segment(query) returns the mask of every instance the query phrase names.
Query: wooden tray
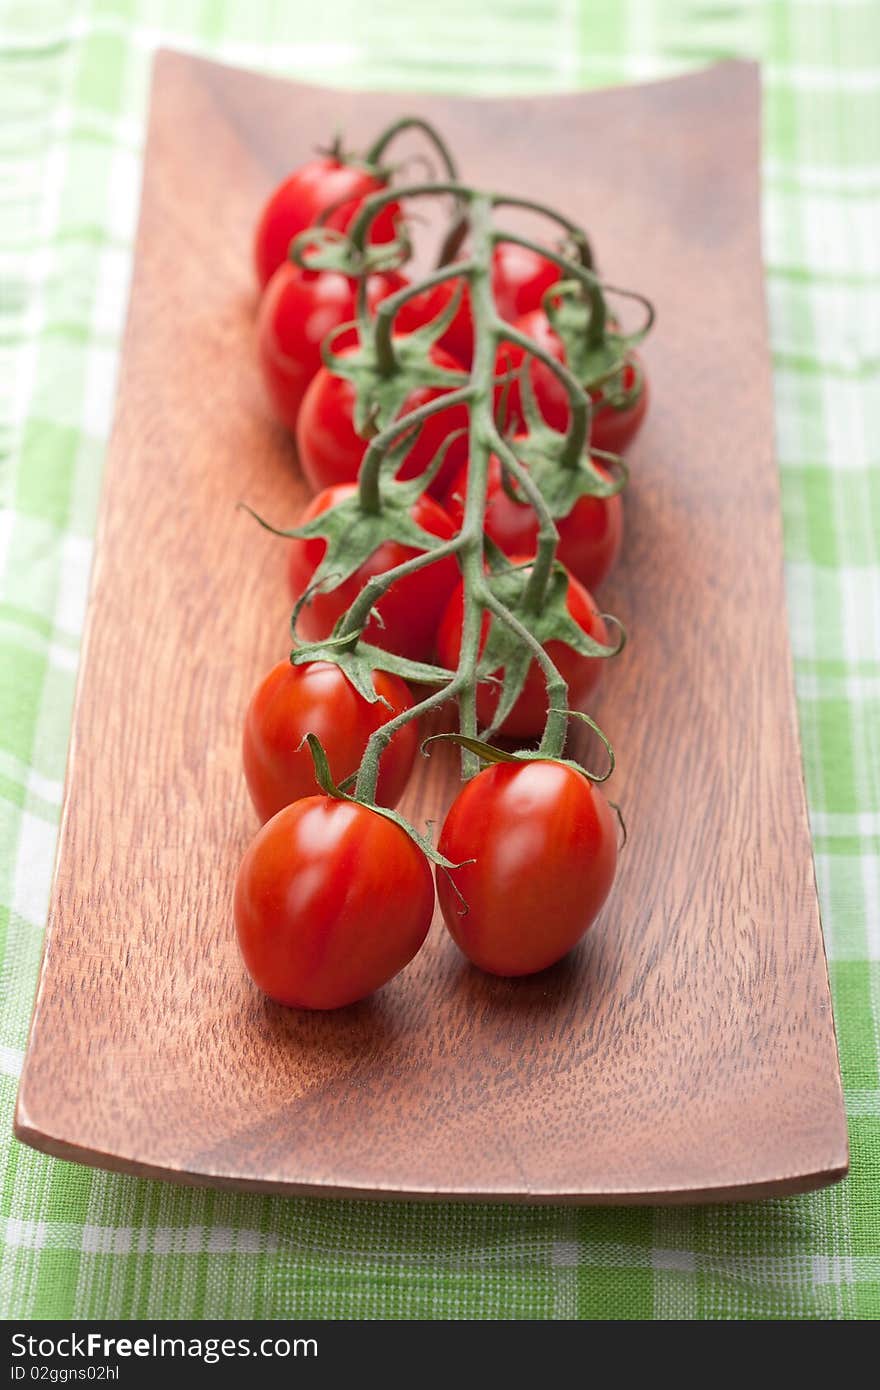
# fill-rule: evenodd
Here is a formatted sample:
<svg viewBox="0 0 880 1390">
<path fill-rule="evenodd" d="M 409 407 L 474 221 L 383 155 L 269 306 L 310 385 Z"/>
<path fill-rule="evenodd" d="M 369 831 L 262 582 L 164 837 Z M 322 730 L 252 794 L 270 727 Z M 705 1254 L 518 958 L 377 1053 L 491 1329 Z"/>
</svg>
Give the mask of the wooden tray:
<svg viewBox="0 0 880 1390">
<path fill-rule="evenodd" d="M 18 1104 L 15 1133 L 28 1144 L 71 1160 L 178 1181 L 296 1193 L 618 1203 L 750 1198 L 806 1190 L 842 1177 L 847 1167 L 846 1132 L 801 773 L 787 639 L 759 230 L 757 69 L 738 62 L 658 85 L 522 102 L 329 93 L 163 52 L 157 60 L 133 290 L 98 539 L 46 951 Z M 631 645 L 607 674 L 597 712 L 619 750 L 615 787 L 631 832 L 611 902 L 579 951 L 545 975 L 517 983 L 488 978 L 467 965 L 436 922 L 427 947 L 405 973 L 371 1000 L 331 1016 L 289 1012 L 262 999 L 243 974 L 229 906 L 236 866 L 255 825 L 239 769 L 240 719 L 252 685 L 287 646 L 283 547 L 234 507 L 242 498 L 282 524 L 296 517 L 304 495 L 290 443 L 269 420 L 255 366 L 249 238 L 256 209 L 275 179 L 341 126 L 358 143 L 406 109 L 426 115 L 443 128 L 469 179 L 555 202 L 591 228 L 606 275 L 656 298 L 660 321 L 646 351 L 654 404 L 632 461 L 624 559 L 603 600 L 628 623 Z M 453 760 L 421 763 L 404 807 L 415 820 L 440 816 L 454 789 Z"/>
</svg>

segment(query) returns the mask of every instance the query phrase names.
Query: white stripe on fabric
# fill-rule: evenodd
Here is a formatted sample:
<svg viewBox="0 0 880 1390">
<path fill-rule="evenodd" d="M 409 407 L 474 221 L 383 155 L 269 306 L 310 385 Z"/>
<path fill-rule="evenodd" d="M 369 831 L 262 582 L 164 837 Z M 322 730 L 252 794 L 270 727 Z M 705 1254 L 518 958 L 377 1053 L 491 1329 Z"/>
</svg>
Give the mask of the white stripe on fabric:
<svg viewBox="0 0 880 1390">
<path fill-rule="evenodd" d="M 880 194 L 880 170 L 875 164 L 852 167 L 837 167 L 798 160 L 796 165 L 770 155 L 763 157 L 762 172 L 766 180 L 785 182 L 794 180 L 803 191 L 819 195 Z M 845 76 L 841 85 L 847 85 Z M 781 196 L 775 192 L 774 197 Z"/>
<path fill-rule="evenodd" d="M 857 838 L 880 836 L 880 811 L 828 812 L 816 809 L 811 812 L 811 822 L 815 835 L 831 838 Z"/>
<path fill-rule="evenodd" d="M 46 920 L 58 827 L 42 820 L 25 810 L 21 813 L 18 849 L 12 891 L 11 910 L 36 929 L 42 931 Z"/>
<path fill-rule="evenodd" d="M 22 1070 L 24 1054 L 22 1049 L 18 1049 L 4 1045 L 0 1045 L 0 1074 L 9 1077 L 18 1078 Z"/>
<path fill-rule="evenodd" d="M 0 1218 L 0 1236 L 7 1245 L 22 1248 L 76 1249 L 92 1254 L 102 1253 L 127 1254 L 132 1252 L 171 1255 L 210 1253 L 218 1254 L 259 1255 L 278 1252 L 282 1245 L 276 1234 L 246 1227 L 206 1226 L 143 1228 L 139 1227 L 47 1222 L 11 1217 Z"/>
<path fill-rule="evenodd" d="M 27 793 L 39 798 L 56 808 L 60 806 L 63 790 L 63 783 L 57 779 L 44 776 L 35 768 L 27 766 L 19 759 L 5 749 L 0 749 L 0 775 L 20 785 Z"/>
<path fill-rule="evenodd" d="M 847 1114 L 851 1118 L 880 1118 L 880 1089 L 862 1090 L 855 1090 L 847 1088 L 845 1092 L 845 1101 Z"/>
</svg>

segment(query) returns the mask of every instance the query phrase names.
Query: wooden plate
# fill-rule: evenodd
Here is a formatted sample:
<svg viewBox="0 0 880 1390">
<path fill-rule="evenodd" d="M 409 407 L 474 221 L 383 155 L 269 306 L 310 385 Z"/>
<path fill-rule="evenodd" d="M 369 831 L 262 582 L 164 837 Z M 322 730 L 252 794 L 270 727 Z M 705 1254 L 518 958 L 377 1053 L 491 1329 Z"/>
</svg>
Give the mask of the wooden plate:
<svg viewBox="0 0 880 1390">
<path fill-rule="evenodd" d="M 842 1177 L 847 1166 L 846 1132 L 801 773 L 786 625 L 759 228 L 757 69 L 738 62 L 658 85 L 536 100 L 474 101 L 330 93 L 164 52 L 156 65 L 142 210 L 117 416 L 107 470 L 46 951 L 18 1104 L 16 1134 L 27 1143 L 68 1159 L 165 1179 L 281 1192 L 609 1203 L 746 1198 L 806 1190 Z M 606 275 L 655 297 L 660 320 L 646 352 L 654 404 L 633 456 L 624 559 L 603 601 L 629 625 L 630 647 L 608 673 L 597 712 L 619 750 L 615 787 L 631 834 L 611 902 L 579 951 L 545 975 L 516 983 L 488 978 L 466 964 L 437 922 L 418 961 L 370 1001 L 330 1016 L 290 1012 L 264 1001 L 242 972 L 230 918 L 231 884 L 254 825 L 238 762 L 241 715 L 253 683 L 286 649 L 285 548 L 234 507 L 241 498 L 283 525 L 297 516 L 304 494 L 289 441 L 269 420 L 255 366 L 249 237 L 256 209 L 273 181 L 341 126 L 360 144 L 402 109 L 425 114 L 443 128 L 469 179 L 555 202 L 591 228 Z M 454 791 L 454 763 L 422 763 L 404 807 L 415 820 L 439 816 Z"/>
</svg>

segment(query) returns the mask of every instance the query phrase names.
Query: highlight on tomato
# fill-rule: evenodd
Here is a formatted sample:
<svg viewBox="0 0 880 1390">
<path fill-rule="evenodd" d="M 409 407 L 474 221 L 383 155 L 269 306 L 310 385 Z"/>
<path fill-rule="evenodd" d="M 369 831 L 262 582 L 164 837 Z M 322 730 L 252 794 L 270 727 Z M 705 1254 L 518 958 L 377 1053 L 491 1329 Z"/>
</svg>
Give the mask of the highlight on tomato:
<svg viewBox="0 0 880 1390">
<path fill-rule="evenodd" d="M 358 803 L 317 794 L 287 806 L 265 824 L 247 849 L 239 870 L 234 893 L 234 918 L 241 955 L 254 983 L 272 999 L 289 1007 L 324 1010 L 343 1007 L 365 998 L 400 973 L 422 946 L 430 925 L 436 895 L 429 862 L 411 836 L 379 811 Z"/>
<path fill-rule="evenodd" d="M 314 225 L 327 209 L 331 209 L 323 224 L 339 231 L 346 231 L 356 216 L 364 200 L 387 186 L 386 179 L 355 161 L 347 161 L 338 151 L 311 160 L 301 166 L 277 186 L 262 208 L 255 232 L 253 256 L 259 286 L 263 290 L 279 266 L 287 259 L 291 242 L 303 231 Z M 385 243 L 394 239 L 399 206 L 392 202 L 382 208 L 371 226 L 370 239 L 371 243 Z"/>
<path fill-rule="evenodd" d="M 357 433 L 354 425 L 355 387 L 350 380 L 322 367 L 311 381 L 301 404 L 296 431 L 297 454 L 305 477 L 314 490 L 356 481 L 368 441 Z M 447 448 L 440 470 L 428 489 L 433 497 L 440 498 L 467 455 L 468 407 L 460 403 L 428 417 L 423 423 L 397 475 L 402 480 L 422 474 L 431 464 L 450 434 L 463 431 Z M 442 387 L 418 386 L 407 398 L 399 414 L 400 418 L 419 407 L 448 394 Z M 461 372 L 460 364 L 441 348 L 435 346 L 430 349 L 430 360 L 439 368 Z M 342 358 L 353 350 L 349 347 L 338 354 Z"/>
<path fill-rule="evenodd" d="M 437 872 L 438 899 L 447 929 L 463 953 L 482 970 L 501 976 L 522 976 L 546 969 L 566 955 L 594 922 L 611 889 L 617 864 L 617 829 L 612 811 L 602 791 L 573 767 L 555 761 L 525 760 L 493 764 L 464 786 L 448 811 L 439 840 L 439 852 L 459 867 Z"/>
<path fill-rule="evenodd" d="M 525 740 L 540 737 L 547 718 L 548 702 L 545 676 L 537 661 L 533 660 L 529 666 L 523 688 L 512 709 L 497 731 L 502 736 Z M 569 688 L 569 707 L 579 710 L 583 709 L 599 683 L 605 658 L 583 655 L 560 640 L 553 639 L 545 643 L 545 650 Z M 460 656 L 464 600 L 463 583 L 459 583 L 450 599 L 440 624 L 437 642 L 437 654 L 440 665 L 455 671 Z M 590 593 L 570 574 L 565 599 L 567 611 L 584 633 L 603 645 L 609 645 L 609 634 L 605 623 Z M 476 702 L 478 719 L 484 727 L 492 726 L 499 699 L 499 683 L 484 680 L 477 685 Z M 484 649 L 490 626 L 489 614 L 483 613 L 479 652 Z M 527 564 L 531 557 L 513 556 L 513 564 Z"/>
<path fill-rule="evenodd" d="M 328 335 L 356 317 L 357 282 L 337 272 L 306 270 L 286 259 L 274 272 L 261 299 L 257 320 L 258 355 L 263 379 L 275 417 L 291 431 L 295 430 L 299 409 L 307 387 L 322 365 L 321 344 Z M 371 274 L 367 280 L 367 306 L 372 315 L 380 302 L 408 284 L 405 277 L 395 271 Z M 333 337 L 336 350 L 357 343 L 357 331 L 353 324 L 349 330 Z"/>
<path fill-rule="evenodd" d="M 439 622 L 459 578 L 459 568 L 451 555 L 395 582 L 375 605 L 375 612 L 364 628 L 364 641 L 414 660 L 428 660 L 433 652 Z M 387 572 L 421 552 L 392 539 L 383 543 L 351 576 L 333 589 L 316 589 L 298 613 L 297 634 L 310 642 L 328 636 L 337 620 L 345 613 L 370 578 Z M 291 593 L 296 600 L 306 592 L 328 546 L 323 538 L 291 539 L 287 572 Z M 409 511 L 419 528 L 445 541 L 452 538 L 457 530 L 445 511 L 431 496 L 422 493 Z M 303 525 L 357 492 L 357 485 L 349 482 L 325 489 L 314 497 L 300 519 Z"/>
<path fill-rule="evenodd" d="M 618 379 L 601 389 L 591 390 L 590 395 L 594 403 L 590 434 L 590 447 L 617 454 L 624 454 L 641 427 L 648 407 L 648 385 L 641 361 L 636 351 L 630 351 Z M 496 394 L 499 403 L 506 397 L 505 424 L 519 433 L 526 427 L 518 378 L 525 356 L 523 349 L 517 343 L 503 342 L 499 346 L 496 362 L 496 376 L 505 378 L 505 385 L 497 387 Z M 568 429 L 570 414 L 568 394 L 556 375 L 544 362 L 532 358 L 529 366 L 530 378 L 538 406 L 546 422 L 561 433 Z M 565 347 L 543 309 L 539 308 L 521 317 L 514 326 L 562 364 L 566 364 Z"/>
<path fill-rule="evenodd" d="M 597 588 L 611 572 L 620 552 L 623 536 L 623 501 L 619 493 L 605 498 L 582 495 L 565 517 L 555 519 L 560 538 L 556 556 L 580 583 L 590 590 Z M 515 500 L 508 491 L 499 459 L 493 454 L 489 460 L 484 532 L 507 555 L 533 556 L 537 550 L 538 522 L 534 509 L 525 499 Z M 457 528 L 462 525 L 467 488 L 468 470 L 465 465 L 452 482 L 443 505 Z M 600 462 L 594 460 L 594 467 L 607 479 L 610 475 Z M 518 435 L 510 443 L 514 451 L 524 437 Z"/>
<path fill-rule="evenodd" d="M 378 700 L 370 703 L 357 691 L 337 665 L 320 660 L 296 665 L 287 660 L 278 662 L 259 683 L 250 700 L 244 722 L 242 751 L 244 770 L 250 796 L 261 822 L 267 821 L 285 806 L 318 793 L 312 756 L 304 741 L 309 732 L 321 739 L 333 779 L 338 784 L 357 771 L 370 736 L 393 717 L 412 707 L 412 699 L 406 682 L 392 674 L 376 670 L 373 678 Z M 404 792 L 418 748 L 418 725 L 415 720 L 396 731 L 381 758 L 376 800 L 383 806 L 394 807 Z"/>
</svg>

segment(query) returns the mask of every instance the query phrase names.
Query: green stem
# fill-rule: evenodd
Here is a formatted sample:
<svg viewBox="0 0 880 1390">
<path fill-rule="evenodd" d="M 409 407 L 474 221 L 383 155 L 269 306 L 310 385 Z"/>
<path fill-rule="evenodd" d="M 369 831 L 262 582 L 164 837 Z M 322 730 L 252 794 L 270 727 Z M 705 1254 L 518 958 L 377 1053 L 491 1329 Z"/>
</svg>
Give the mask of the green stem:
<svg viewBox="0 0 880 1390">
<path fill-rule="evenodd" d="M 474 330 L 474 350 L 471 379 L 474 396 L 470 412 L 468 483 L 461 534 L 464 539 L 461 561 L 463 580 L 463 611 L 459 671 L 465 682 L 460 699 L 460 730 L 466 736 L 477 737 L 476 672 L 483 623 L 483 529 L 488 488 L 489 464 L 494 423 L 494 375 L 496 351 L 495 308 L 491 279 L 493 244 L 491 222 L 491 201 L 483 196 L 472 201 L 470 210 L 473 247 L 469 289 Z M 479 771 L 479 761 L 473 753 L 462 749 L 462 773 L 465 778 Z"/>
<path fill-rule="evenodd" d="M 602 289 L 605 296 L 614 295 L 633 300 L 642 306 L 647 312 L 645 322 L 636 332 L 624 335 L 629 345 L 632 346 L 641 341 L 651 329 L 656 317 L 656 310 L 654 304 L 647 296 L 635 291 L 611 285 L 606 282 L 602 282 Z"/>
<path fill-rule="evenodd" d="M 448 685 L 428 696 L 422 701 L 397 715 L 374 732 L 367 744 L 356 779 L 354 794 L 356 799 L 368 805 L 375 805 L 380 760 L 383 752 L 399 729 L 411 722 L 439 708 L 460 693 L 460 681 L 457 675 Z"/>
<path fill-rule="evenodd" d="M 494 420 L 494 373 L 497 341 L 505 326 L 496 317 L 491 285 L 492 248 L 491 202 L 479 196 L 472 201 L 473 261 L 468 275 L 475 332 L 475 349 L 469 387 L 457 395 L 467 395 L 470 409 L 468 485 L 463 525 L 450 547 L 458 556 L 463 578 L 463 617 L 458 669 L 448 685 L 377 730 L 367 744 L 356 785 L 356 797 L 369 803 L 374 801 L 381 754 L 396 730 L 411 720 L 443 704 L 456 694 L 459 699 L 461 732 L 473 738 L 477 733 L 476 696 L 478 659 L 484 609 L 495 601 L 485 583 L 483 572 L 483 530 L 488 484 L 489 459 L 496 436 Z M 356 629 L 357 620 L 363 624 L 383 589 L 375 583 L 371 595 L 363 591 L 339 628 L 339 636 Z M 394 434 L 416 417 L 405 416 L 372 442 L 369 469 L 376 473 Z M 462 771 L 465 778 L 479 771 L 479 761 L 473 753 L 462 749 Z M 391 582 L 417 563 L 412 562 L 376 579 Z M 419 568 L 437 558 L 444 552 L 436 550 L 417 558 Z M 552 670 L 551 680 L 562 680 L 544 652 L 541 665 Z"/>
<path fill-rule="evenodd" d="M 581 227 L 554 209 L 534 200 L 502 194 L 492 195 L 492 208 L 515 207 L 535 212 L 552 220 L 564 229 L 578 247 L 581 267 L 590 270 L 593 265 L 593 257 L 589 242 Z M 546 247 L 538 246 L 532 248 L 538 250 L 539 254 L 546 255 L 548 259 L 555 260 L 555 255 L 551 255 Z M 514 236 L 505 234 L 504 240 L 519 240 Z"/>
<path fill-rule="evenodd" d="M 410 198 L 448 194 L 455 195 L 460 201 L 469 200 L 475 196 L 473 191 L 453 180 L 448 180 L 401 186 L 376 192 L 363 202 L 358 213 L 348 231 L 349 238 L 357 250 L 361 252 L 365 249 L 369 227 L 374 219 L 388 203 Z"/>
<path fill-rule="evenodd" d="M 393 584 L 440 560 L 455 554 L 461 549 L 460 534 L 447 543 L 417 555 L 381 574 L 373 576 L 364 586 L 344 616 L 335 635 L 340 639 L 360 632 L 368 621 L 371 610 Z"/>
<path fill-rule="evenodd" d="M 382 509 L 379 482 L 381 468 L 388 451 L 401 434 L 421 425 L 424 420 L 442 411 L 472 401 L 473 389 L 470 385 L 454 391 L 446 392 L 412 411 L 395 419 L 370 441 L 361 464 L 358 480 L 360 506 L 365 513 L 375 515 Z"/>
<path fill-rule="evenodd" d="M 407 285 L 381 302 L 376 310 L 374 318 L 374 342 L 379 373 L 384 376 L 392 375 L 397 366 L 392 337 L 394 320 L 400 308 L 408 301 L 444 282 L 467 275 L 471 268 L 470 262 L 440 268 L 424 279 L 413 284 Z"/>
<path fill-rule="evenodd" d="M 576 468 L 587 444 L 591 415 L 591 408 L 588 398 L 572 372 L 533 340 L 519 330 L 499 319 L 497 325 L 499 339 L 511 342 L 521 347 L 527 356 L 535 357 L 554 373 L 568 394 L 571 417 L 565 446 L 560 456 L 560 466 Z M 527 363 L 524 370 L 530 370 Z"/>
<path fill-rule="evenodd" d="M 525 466 L 520 462 L 512 448 L 495 428 L 494 433 L 494 443 L 495 451 L 503 463 L 515 477 L 537 516 L 539 525 L 535 560 L 526 586 L 525 602 L 532 611 L 540 610 L 557 551 L 559 540 L 559 531 L 542 494 Z"/>
<path fill-rule="evenodd" d="M 449 262 L 454 262 L 466 237 L 469 230 L 470 223 L 466 208 L 455 219 L 450 226 L 441 244 L 437 259 L 438 268 L 445 267 Z"/>
<path fill-rule="evenodd" d="M 506 231 L 498 234 L 498 239 L 518 245 L 542 255 L 560 268 L 566 277 L 576 279 L 580 284 L 590 303 L 588 338 L 591 346 L 595 346 L 603 340 L 606 331 L 607 311 L 604 294 L 605 288 L 590 266 L 583 265 L 523 235 Z M 595 325 L 599 325 L 598 336 Z"/>
<path fill-rule="evenodd" d="M 358 339 L 361 343 L 366 340 L 366 336 L 369 334 L 370 320 L 368 294 L 368 278 L 367 274 L 360 274 L 357 279 L 355 309 L 357 324 Z"/>
<path fill-rule="evenodd" d="M 531 649 L 545 676 L 548 699 L 548 715 L 539 750 L 549 758 L 561 757 L 564 747 L 567 727 L 568 685 L 540 642 L 510 611 L 487 586 L 485 600 L 487 608 L 503 622 Z M 488 739 L 498 731 L 493 727 L 483 735 Z"/>
<path fill-rule="evenodd" d="M 378 165 L 388 145 L 401 133 L 406 130 L 418 130 L 431 142 L 443 162 L 448 178 L 457 181 L 459 177 L 454 159 L 444 140 L 432 125 L 421 117 L 407 116 L 399 119 L 384 130 L 368 150 L 365 157 L 367 164 Z"/>
</svg>

